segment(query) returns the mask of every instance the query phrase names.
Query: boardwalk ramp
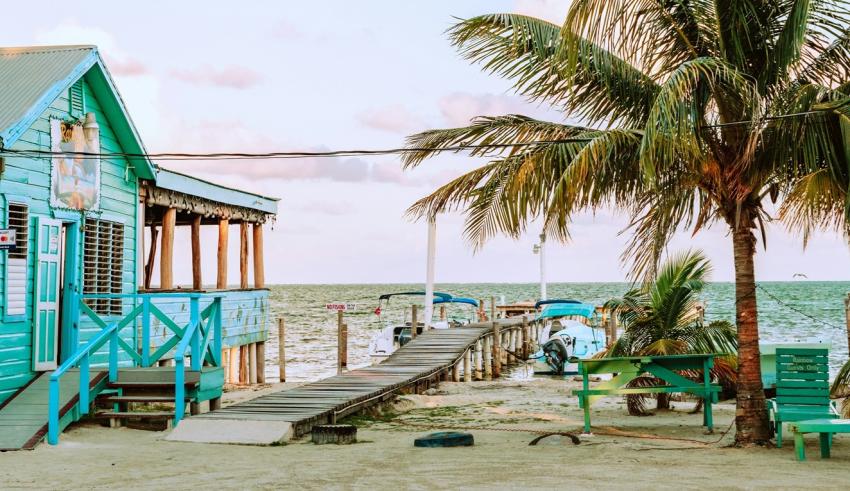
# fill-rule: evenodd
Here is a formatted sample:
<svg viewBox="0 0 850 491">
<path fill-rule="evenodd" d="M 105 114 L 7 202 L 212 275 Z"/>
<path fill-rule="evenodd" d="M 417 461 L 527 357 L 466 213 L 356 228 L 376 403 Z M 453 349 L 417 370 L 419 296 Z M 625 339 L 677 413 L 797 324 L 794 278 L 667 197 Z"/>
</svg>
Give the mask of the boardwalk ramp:
<svg viewBox="0 0 850 491">
<path fill-rule="evenodd" d="M 43 439 L 47 432 L 48 418 L 48 391 L 50 371 L 39 375 L 0 406 L 0 451 L 32 449 Z M 73 422 L 79 419 L 79 376 L 71 376 L 60 379 L 60 427 L 63 429 Z M 106 385 L 106 372 L 96 371 L 91 374 L 90 394 L 96 394 Z"/>
<path fill-rule="evenodd" d="M 381 364 L 354 370 L 319 381 L 263 396 L 190 418 L 182 423 L 168 436 L 167 440 L 218 443 L 239 443 L 239 429 L 245 427 L 246 443 L 258 444 L 247 435 L 253 433 L 257 422 L 266 422 L 280 433 L 281 438 L 271 437 L 267 444 L 287 439 L 285 427 L 294 438 L 308 433 L 314 425 L 334 423 L 340 418 L 394 397 L 401 390 L 429 383 L 447 372 L 480 337 L 492 331 L 492 324 L 480 324 L 472 326 L 442 330 L 429 330 L 399 349 Z M 243 426 L 236 422 L 247 422 Z"/>
</svg>

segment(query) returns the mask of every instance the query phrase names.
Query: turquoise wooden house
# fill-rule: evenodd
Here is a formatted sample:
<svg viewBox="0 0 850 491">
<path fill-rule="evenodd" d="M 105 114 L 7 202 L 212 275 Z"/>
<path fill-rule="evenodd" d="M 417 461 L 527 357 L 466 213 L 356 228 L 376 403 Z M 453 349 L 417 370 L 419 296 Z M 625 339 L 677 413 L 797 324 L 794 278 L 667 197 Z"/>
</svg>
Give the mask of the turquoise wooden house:
<svg viewBox="0 0 850 491">
<path fill-rule="evenodd" d="M 269 302 L 263 274 L 263 226 L 277 214 L 277 199 L 221 186 L 159 167 L 151 161 L 103 61 L 95 46 L 0 48 L 0 426 L 0 449 L 31 448 L 47 434 L 54 443 L 62 427 L 92 411 L 114 423 L 137 417 L 181 419 L 188 403 L 194 413 L 205 400 L 216 410 L 223 382 L 263 382 L 264 343 L 268 334 Z M 192 257 L 192 284 L 176 285 L 173 276 L 175 249 L 174 232 L 177 226 L 190 227 L 192 240 L 180 257 Z M 240 266 L 239 288 L 228 289 L 228 230 L 239 226 Z M 206 287 L 201 276 L 201 246 L 218 247 L 218 277 Z M 172 412 L 139 414 L 132 409 L 140 402 L 175 402 Z M 201 244 L 201 227 L 217 227 L 219 244 Z M 248 285 L 249 269 L 253 269 L 253 284 Z"/>
</svg>

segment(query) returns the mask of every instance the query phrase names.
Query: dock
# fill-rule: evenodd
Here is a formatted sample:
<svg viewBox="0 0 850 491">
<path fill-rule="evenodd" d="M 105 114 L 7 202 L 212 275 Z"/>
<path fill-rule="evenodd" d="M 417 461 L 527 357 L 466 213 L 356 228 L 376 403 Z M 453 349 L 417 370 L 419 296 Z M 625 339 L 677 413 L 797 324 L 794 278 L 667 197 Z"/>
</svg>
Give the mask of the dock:
<svg viewBox="0 0 850 491">
<path fill-rule="evenodd" d="M 521 319 L 502 319 L 495 322 L 479 323 L 457 328 L 425 331 L 395 352 L 381 364 L 353 370 L 312 383 L 262 396 L 190 418 L 208 420 L 284 422 L 292 425 L 292 436 L 296 438 L 309 433 L 314 425 L 333 424 L 344 417 L 387 401 L 402 393 L 420 393 L 442 381 L 481 380 L 497 376 L 502 367 L 514 361 L 514 353 L 528 351 L 532 334 L 530 325 Z M 497 337 L 501 342 L 493 343 Z"/>
</svg>

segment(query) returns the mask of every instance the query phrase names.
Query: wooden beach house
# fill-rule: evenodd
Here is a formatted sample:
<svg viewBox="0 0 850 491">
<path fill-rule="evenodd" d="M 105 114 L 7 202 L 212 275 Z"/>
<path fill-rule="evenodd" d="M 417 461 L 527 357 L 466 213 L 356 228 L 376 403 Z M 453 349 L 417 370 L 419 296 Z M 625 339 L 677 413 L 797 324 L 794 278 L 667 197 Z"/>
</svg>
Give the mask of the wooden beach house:
<svg viewBox="0 0 850 491">
<path fill-rule="evenodd" d="M 263 350 L 269 324 L 269 296 L 263 273 L 263 228 L 277 213 L 277 199 L 221 186 L 159 167 L 151 161 L 96 46 L 53 46 L 45 47 L 0 48 L 0 426 L 0 449 L 32 447 L 50 431 L 53 438 L 63 427 L 87 413 L 93 402 L 111 409 L 103 414 L 114 421 L 139 416 L 131 410 L 135 403 L 178 401 L 170 415 L 158 414 L 179 421 L 187 403 L 195 413 L 203 400 L 216 407 L 224 381 L 262 382 Z M 227 278 L 229 230 L 238 227 L 240 279 Z M 204 283 L 201 273 L 201 247 L 217 248 L 218 276 Z M 173 272 L 175 255 L 192 258 L 193 279 L 185 285 L 175 283 Z M 175 244 L 175 227 L 191 228 L 191 244 Z M 205 225 L 218 229 L 218 243 L 201 242 L 201 230 Z M 248 283 L 249 269 L 253 269 L 253 284 Z"/>
</svg>

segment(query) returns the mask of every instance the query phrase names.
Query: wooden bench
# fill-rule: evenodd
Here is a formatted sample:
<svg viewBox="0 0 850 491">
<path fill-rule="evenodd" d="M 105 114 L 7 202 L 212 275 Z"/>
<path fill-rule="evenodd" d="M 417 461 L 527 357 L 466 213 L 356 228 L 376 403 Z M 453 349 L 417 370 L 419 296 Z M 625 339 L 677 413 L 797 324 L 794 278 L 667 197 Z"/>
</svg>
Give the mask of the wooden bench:
<svg viewBox="0 0 850 491">
<path fill-rule="evenodd" d="M 671 393 L 690 393 L 702 398 L 704 402 L 704 412 L 703 423 L 709 431 L 713 431 L 712 403 L 717 402 L 720 386 L 710 383 L 710 374 L 715 354 L 696 354 L 692 355 L 650 356 L 619 357 L 579 360 L 579 371 L 582 375 L 583 383 L 582 389 L 573 390 L 573 394 L 579 397 L 579 405 L 584 411 L 584 433 L 591 433 L 590 406 L 600 397 L 614 395 Z M 624 387 L 630 382 L 646 372 L 663 381 L 666 385 L 643 387 Z M 611 380 L 598 384 L 591 389 L 589 383 L 590 375 L 617 374 Z M 685 370 L 703 370 L 703 382 L 691 380 L 676 372 Z"/>
<path fill-rule="evenodd" d="M 795 450 L 798 461 L 805 461 L 805 450 L 803 436 L 807 433 L 819 433 L 821 456 L 823 458 L 829 458 L 833 434 L 842 433 L 850 433 L 850 419 L 814 419 L 789 423 L 788 428 L 794 433 Z"/>
</svg>

